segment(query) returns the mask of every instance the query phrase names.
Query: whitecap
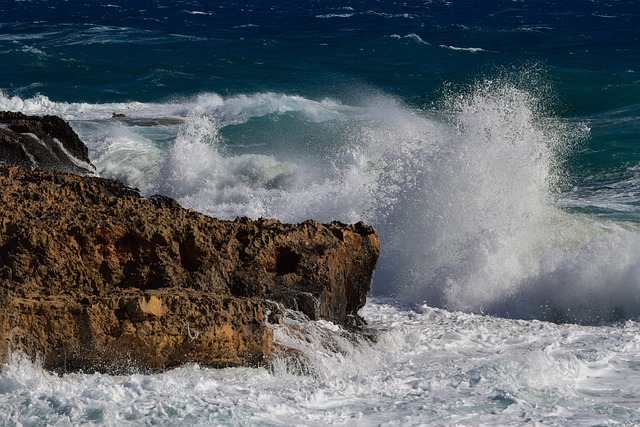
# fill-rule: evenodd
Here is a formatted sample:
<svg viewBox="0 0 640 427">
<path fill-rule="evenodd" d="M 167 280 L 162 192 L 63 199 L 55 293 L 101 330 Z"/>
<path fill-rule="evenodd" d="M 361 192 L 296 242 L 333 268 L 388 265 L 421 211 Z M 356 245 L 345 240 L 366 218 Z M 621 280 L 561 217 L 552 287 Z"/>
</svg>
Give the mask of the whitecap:
<svg viewBox="0 0 640 427">
<path fill-rule="evenodd" d="M 212 13 L 210 12 L 208 12 L 196 10 L 191 11 L 187 10 L 183 10 L 183 12 L 188 14 L 195 15 L 212 15 Z"/>
<path fill-rule="evenodd" d="M 404 38 L 409 39 L 420 44 L 431 46 L 431 44 L 425 41 L 418 35 L 414 33 L 412 33 L 402 36 L 401 36 L 397 34 L 393 34 L 388 37 L 396 39 L 400 39 Z"/>
<path fill-rule="evenodd" d="M 472 47 L 466 48 L 452 46 L 446 45 L 440 45 L 440 47 L 456 51 L 465 51 L 474 53 L 479 52 L 487 52 L 485 49 Z"/>
<path fill-rule="evenodd" d="M 334 18 L 348 18 L 353 16 L 353 13 L 332 13 L 328 14 L 316 15 L 315 18 L 325 19 Z"/>
</svg>

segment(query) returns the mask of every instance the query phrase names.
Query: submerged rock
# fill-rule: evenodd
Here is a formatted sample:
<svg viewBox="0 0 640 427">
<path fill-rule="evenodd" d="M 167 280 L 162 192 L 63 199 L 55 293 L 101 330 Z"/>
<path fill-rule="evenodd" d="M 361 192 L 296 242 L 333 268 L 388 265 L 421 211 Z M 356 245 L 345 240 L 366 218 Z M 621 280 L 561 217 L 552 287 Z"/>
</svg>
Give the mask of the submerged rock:
<svg viewBox="0 0 640 427">
<path fill-rule="evenodd" d="M 20 351 L 41 359 L 47 370 L 161 370 L 191 361 L 210 366 L 258 365 L 266 361 L 273 349 L 273 334 L 267 323 L 278 320 L 278 306 L 301 311 L 312 319 L 325 319 L 345 326 L 363 323 L 357 312 L 364 304 L 379 253 L 379 238 L 372 228 L 364 224 L 318 223 L 284 224 L 276 220 L 239 218 L 234 221 L 218 220 L 180 206 L 175 200 L 162 196 L 146 197 L 116 181 L 49 170 L 29 170 L 19 166 L 0 166 L 0 363 L 6 362 L 9 351 Z"/>
<path fill-rule="evenodd" d="M 133 118 L 127 117 L 125 114 L 113 112 L 111 119 L 120 122 L 125 123 L 131 126 L 142 126 L 146 127 L 159 126 L 178 125 L 184 122 L 182 119 L 173 117 L 149 118 L 139 118 L 141 117 Z"/>
</svg>

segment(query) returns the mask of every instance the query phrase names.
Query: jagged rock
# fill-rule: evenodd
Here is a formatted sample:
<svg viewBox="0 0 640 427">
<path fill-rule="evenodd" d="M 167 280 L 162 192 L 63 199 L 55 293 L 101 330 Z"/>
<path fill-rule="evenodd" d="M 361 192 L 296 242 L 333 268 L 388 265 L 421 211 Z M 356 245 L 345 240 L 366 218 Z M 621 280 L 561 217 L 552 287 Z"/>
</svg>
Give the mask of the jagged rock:
<svg viewBox="0 0 640 427">
<path fill-rule="evenodd" d="M 282 307 L 304 312 L 311 319 L 327 319 L 347 326 L 363 323 L 357 312 L 364 304 L 379 250 L 379 241 L 373 229 L 363 224 L 345 225 L 336 222 L 324 225 L 311 221 L 295 225 L 266 220 L 220 221 L 181 207 L 172 199 L 160 196 L 143 199 L 138 192 L 115 181 L 35 169 L 44 168 L 89 175 L 93 170 L 84 145 L 64 120 L 52 116 L 32 117 L 17 113 L 0 113 L 0 165 L 16 164 L 21 166 L 0 166 L 0 316 L 0 363 L 5 362 L 11 349 L 41 359 L 46 368 L 61 371 L 94 369 L 113 372 L 132 369 L 159 370 L 191 361 L 214 366 L 262 364 L 274 350 L 273 334 L 267 323 L 278 321 Z"/>
<path fill-rule="evenodd" d="M 94 173 L 94 168 L 89 159 L 87 148 L 70 126 L 63 120 L 56 116 L 28 116 L 18 112 L 0 112 L 0 164 L 17 164 L 27 168 L 33 168 L 37 167 L 75 173 L 85 175 Z"/>
<path fill-rule="evenodd" d="M 267 321 L 277 319 L 280 306 L 302 311 L 312 319 L 326 319 L 346 326 L 362 323 L 357 311 L 363 306 L 379 251 L 379 241 L 374 229 L 364 224 L 319 223 L 283 224 L 276 220 L 239 218 L 234 221 L 221 221 L 179 206 L 173 199 L 161 196 L 145 198 L 117 181 L 45 170 L 28 170 L 18 166 L 0 166 L 0 363 L 5 363 L 9 348 L 42 358 L 45 368 L 57 370 L 95 369 L 109 371 L 128 369 L 159 370 L 189 362 L 215 366 L 262 364 L 273 349 L 273 335 Z"/>
</svg>

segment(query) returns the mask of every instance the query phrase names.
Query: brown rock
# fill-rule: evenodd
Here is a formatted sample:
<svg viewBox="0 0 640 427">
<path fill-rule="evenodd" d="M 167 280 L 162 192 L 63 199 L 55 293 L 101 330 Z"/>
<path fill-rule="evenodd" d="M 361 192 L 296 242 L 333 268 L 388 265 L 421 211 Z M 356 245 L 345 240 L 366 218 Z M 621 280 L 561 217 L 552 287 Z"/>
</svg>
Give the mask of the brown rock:
<svg viewBox="0 0 640 427">
<path fill-rule="evenodd" d="M 117 181 L 44 170 L 29 171 L 17 166 L 0 166 L 0 364 L 6 361 L 9 348 L 42 358 L 45 368 L 59 370 L 95 369 L 109 371 L 124 369 L 158 370 L 189 362 L 215 366 L 262 364 L 273 349 L 273 335 L 264 318 L 279 305 L 304 312 L 312 319 L 325 319 L 344 325 L 356 325 L 362 322 L 357 312 L 364 304 L 379 251 L 377 233 L 368 225 L 321 224 L 315 221 L 286 225 L 275 220 L 238 218 L 234 221 L 221 221 L 181 207 L 174 200 L 159 195 L 146 199 Z"/>
</svg>

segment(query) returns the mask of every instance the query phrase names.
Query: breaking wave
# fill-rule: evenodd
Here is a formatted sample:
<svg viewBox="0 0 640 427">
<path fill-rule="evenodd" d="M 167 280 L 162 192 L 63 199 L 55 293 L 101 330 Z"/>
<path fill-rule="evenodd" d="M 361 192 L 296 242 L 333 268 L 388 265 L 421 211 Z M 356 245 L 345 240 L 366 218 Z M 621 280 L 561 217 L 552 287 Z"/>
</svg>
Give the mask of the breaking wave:
<svg viewBox="0 0 640 427">
<path fill-rule="evenodd" d="M 415 110 L 385 95 L 365 95 L 348 105 L 332 99 L 313 100 L 298 96 L 269 93 L 245 94 L 225 98 L 211 93 L 167 103 L 137 103 L 95 104 L 54 102 L 43 96 L 25 99 L 0 95 L 0 109 L 36 114 L 58 114 L 70 121 L 90 149 L 90 155 L 101 175 L 115 177 L 149 195 L 158 192 L 174 197 L 182 204 L 223 219 L 237 216 L 274 217 L 284 221 L 320 220 L 367 221 L 377 228 L 382 238 L 382 254 L 374 280 L 372 294 L 410 301 L 423 301 L 434 307 L 519 318 L 535 318 L 559 321 L 595 322 L 640 316 L 640 235 L 634 222 L 621 223 L 567 211 L 558 185 L 564 178 L 562 163 L 572 144 L 588 136 L 588 127 L 562 121 L 545 112 L 545 91 L 498 79 L 446 94 L 434 110 Z"/>
</svg>

